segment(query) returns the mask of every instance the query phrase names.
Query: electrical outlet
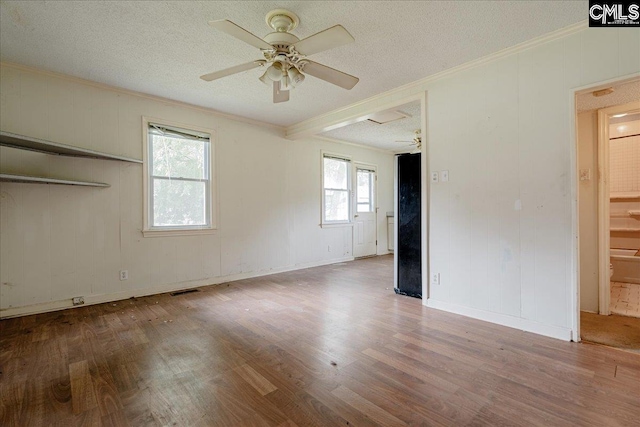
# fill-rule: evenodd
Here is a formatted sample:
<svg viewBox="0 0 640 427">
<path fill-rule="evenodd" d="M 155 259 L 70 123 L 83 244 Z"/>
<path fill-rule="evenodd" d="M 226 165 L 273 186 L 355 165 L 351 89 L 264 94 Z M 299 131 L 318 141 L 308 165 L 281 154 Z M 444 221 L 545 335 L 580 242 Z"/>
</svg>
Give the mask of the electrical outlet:
<svg viewBox="0 0 640 427">
<path fill-rule="evenodd" d="M 121 270 L 120 273 L 120 279 L 121 281 L 128 280 L 128 270 Z"/>
<path fill-rule="evenodd" d="M 72 300 L 73 306 L 76 306 L 84 304 L 84 298 L 82 297 L 73 297 Z"/>
<path fill-rule="evenodd" d="M 439 285 L 440 283 L 440 273 L 433 273 L 431 283 L 434 285 Z"/>
<path fill-rule="evenodd" d="M 436 183 L 439 182 L 439 173 L 436 171 L 431 173 L 431 181 L 432 183 Z"/>
</svg>

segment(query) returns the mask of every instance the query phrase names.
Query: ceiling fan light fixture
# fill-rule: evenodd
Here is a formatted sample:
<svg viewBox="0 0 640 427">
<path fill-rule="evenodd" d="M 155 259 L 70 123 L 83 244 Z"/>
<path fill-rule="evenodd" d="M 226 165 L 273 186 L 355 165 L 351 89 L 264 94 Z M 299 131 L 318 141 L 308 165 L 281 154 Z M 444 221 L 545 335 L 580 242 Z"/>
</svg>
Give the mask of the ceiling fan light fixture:
<svg viewBox="0 0 640 427">
<path fill-rule="evenodd" d="M 265 71 L 261 77 L 258 79 L 261 81 L 266 85 L 271 86 L 272 82 L 272 81 L 269 77 L 267 71 Z"/>
<path fill-rule="evenodd" d="M 305 77 L 297 68 L 293 67 L 290 67 L 288 71 L 288 76 L 290 80 L 291 85 L 295 87 L 304 82 Z"/>
<path fill-rule="evenodd" d="M 275 62 L 270 66 L 268 67 L 265 73 L 267 77 L 271 79 L 273 81 L 279 81 L 283 78 L 282 66 L 279 62 Z"/>
</svg>

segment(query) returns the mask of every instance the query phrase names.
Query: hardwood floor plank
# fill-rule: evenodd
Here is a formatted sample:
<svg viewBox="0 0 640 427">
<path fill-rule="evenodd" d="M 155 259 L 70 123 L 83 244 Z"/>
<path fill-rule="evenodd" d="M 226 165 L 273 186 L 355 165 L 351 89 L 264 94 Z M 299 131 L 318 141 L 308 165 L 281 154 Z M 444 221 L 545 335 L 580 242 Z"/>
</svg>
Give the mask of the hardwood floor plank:
<svg viewBox="0 0 640 427">
<path fill-rule="evenodd" d="M 235 368 L 235 371 L 246 381 L 260 393 L 264 396 L 278 389 L 265 378 L 248 365 L 245 364 Z"/>
<path fill-rule="evenodd" d="M 387 412 L 351 390 L 343 386 L 340 386 L 332 391 L 331 393 L 349 405 L 353 407 L 381 425 L 386 426 L 406 426 L 406 423 Z"/>
<path fill-rule="evenodd" d="M 69 370 L 71 390 L 73 413 L 78 414 L 91 409 L 97 406 L 97 402 L 94 392 L 91 376 L 89 370 L 89 366 L 87 360 L 73 363 L 69 365 Z"/>
<path fill-rule="evenodd" d="M 454 393 L 458 388 L 458 386 L 434 374 L 426 369 L 420 369 L 417 363 L 409 362 L 373 349 L 365 349 L 363 353 L 395 369 L 399 370 L 424 382 L 435 388 L 437 388 L 446 393 Z"/>
</svg>

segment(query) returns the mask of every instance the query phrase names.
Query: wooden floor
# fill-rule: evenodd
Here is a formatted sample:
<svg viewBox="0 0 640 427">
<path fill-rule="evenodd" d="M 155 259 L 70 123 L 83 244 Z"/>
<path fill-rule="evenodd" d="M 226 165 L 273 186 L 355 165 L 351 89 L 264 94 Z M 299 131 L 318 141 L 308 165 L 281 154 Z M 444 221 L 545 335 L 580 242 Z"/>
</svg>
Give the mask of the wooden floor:
<svg viewBox="0 0 640 427">
<path fill-rule="evenodd" d="M 258 278 L 205 288 L 201 292 L 177 296 L 159 295 L 4 321 L 0 321 L 0 426 L 148 425 L 207 426 L 457 425 L 591 425 L 595 426 L 638 425 L 640 421 L 640 356 L 601 346 L 563 342 L 423 307 L 421 301 L 392 293 L 392 257 L 386 256 Z"/>
</svg>

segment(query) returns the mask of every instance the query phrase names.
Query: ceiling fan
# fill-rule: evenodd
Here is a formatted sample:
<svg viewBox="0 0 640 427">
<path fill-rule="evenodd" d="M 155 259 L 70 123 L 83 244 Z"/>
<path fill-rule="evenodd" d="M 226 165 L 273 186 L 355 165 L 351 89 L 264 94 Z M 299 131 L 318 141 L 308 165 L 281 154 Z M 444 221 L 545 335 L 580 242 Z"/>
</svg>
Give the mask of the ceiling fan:
<svg viewBox="0 0 640 427">
<path fill-rule="evenodd" d="M 285 102 L 289 100 L 289 91 L 303 82 L 307 74 L 346 89 L 350 90 L 359 82 L 358 78 L 313 61 L 306 58 L 310 55 L 353 42 L 354 39 L 345 28 L 339 24 L 301 40 L 289 32 L 297 27 L 300 21 L 296 14 L 284 9 L 276 9 L 266 14 L 266 22 L 274 31 L 261 39 L 229 20 L 222 20 L 210 21 L 209 25 L 242 41 L 260 49 L 265 59 L 260 59 L 219 71 L 203 75 L 200 78 L 206 81 L 211 81 L 237 73 L 260 67 L 266 67 L 264 74 L 259 78 L 263 83 L 273 86 L 273 103 Z"/>
<path fill-rule="evenodd" d="M 413 143 L 419 151 L 421 148 L 422 140 L 421 133 L 421 129 L 416 129 L 414 132 L 414 138 L 410 141 L 396 141 L 394 142 L 401 143 Z"/>
</svg>

